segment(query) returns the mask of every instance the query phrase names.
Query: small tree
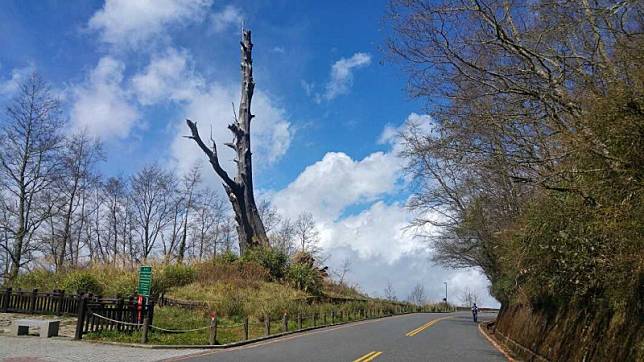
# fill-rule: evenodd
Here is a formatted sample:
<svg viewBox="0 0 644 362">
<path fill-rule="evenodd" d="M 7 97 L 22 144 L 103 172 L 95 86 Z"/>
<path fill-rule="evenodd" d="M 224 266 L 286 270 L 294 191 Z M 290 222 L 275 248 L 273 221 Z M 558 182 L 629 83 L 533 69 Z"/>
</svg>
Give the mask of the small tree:
<svg viewBox="0 0 644 362">
<path fill-rule="evenodd" d="M 426 298 L 424 286 L 420 283 L 417 283 L 414 287 L 410 293 L 408 297 L 408 301 L 413 304 L 420 306 L 424 305 L 426 302 Z"/>
</svg>

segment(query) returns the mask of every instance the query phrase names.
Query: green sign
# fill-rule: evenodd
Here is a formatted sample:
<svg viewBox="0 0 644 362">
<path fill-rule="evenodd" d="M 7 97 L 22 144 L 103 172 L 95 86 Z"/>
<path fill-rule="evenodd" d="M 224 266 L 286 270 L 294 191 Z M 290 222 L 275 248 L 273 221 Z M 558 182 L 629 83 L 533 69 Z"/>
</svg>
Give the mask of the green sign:
<svg viewBox="0 0 644 362">
<path fill-rule="evenodd" d="M 152 283 L 152 266 L 141 266 L 139 270 L 138 294 L 144 296 L 149 297 Z"/>
</svg>

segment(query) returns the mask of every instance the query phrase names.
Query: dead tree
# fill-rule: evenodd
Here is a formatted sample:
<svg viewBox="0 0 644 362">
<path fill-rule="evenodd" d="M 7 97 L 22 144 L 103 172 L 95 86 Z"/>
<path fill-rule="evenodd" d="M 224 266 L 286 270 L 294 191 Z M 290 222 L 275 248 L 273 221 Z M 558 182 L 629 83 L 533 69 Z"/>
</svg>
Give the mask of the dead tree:
<svg viewBox="0 0 644 362">
<path fill-rule="evenodd" d="M 250 131 L 251 121 L 254 116 L 251 112 L 251 101 L 255 85 L 252 72 L 252 53 L 251 32 L 247 30 L 243 30 L 241 45 L 241 98 L 239 106 L 239 111 L 234 120 L 228 127 L 234 136 L 233 142 L 225 144 L 236 152 L 235 162 L 237 166 L 237 173 L 233 180 L 220 165 L 215 142 L 211 139 L 212 146 L 208 147 L 200 137 L 196 123 L 187 119 L 187 124 L 191 132 L 188 138 L 193 139 L 207 156 L 215 172 L 223 181 L 223 185 L 234 210 L 239 240 L 240 253 L 244 253 L 247 248 L 262 245 L 268 245 L 268 239 L 254 198 L 252 174 L 252 160 Z"/>
</svg>

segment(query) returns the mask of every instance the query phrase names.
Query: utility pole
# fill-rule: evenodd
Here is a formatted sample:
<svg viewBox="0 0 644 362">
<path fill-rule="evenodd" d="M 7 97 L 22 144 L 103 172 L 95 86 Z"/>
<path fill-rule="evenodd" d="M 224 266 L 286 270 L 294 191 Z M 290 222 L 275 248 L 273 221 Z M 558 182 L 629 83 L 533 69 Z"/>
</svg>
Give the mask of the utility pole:
<svg viewBox="0 0 644 362">
<path fill-rule="evenodd" d="M 447 288 L 447 282 L 444 282 L 445 286 L 445 300 L 444 298 L 446 305 L 447 303 L 447 299 L 448 295 Z"/>
</svg>

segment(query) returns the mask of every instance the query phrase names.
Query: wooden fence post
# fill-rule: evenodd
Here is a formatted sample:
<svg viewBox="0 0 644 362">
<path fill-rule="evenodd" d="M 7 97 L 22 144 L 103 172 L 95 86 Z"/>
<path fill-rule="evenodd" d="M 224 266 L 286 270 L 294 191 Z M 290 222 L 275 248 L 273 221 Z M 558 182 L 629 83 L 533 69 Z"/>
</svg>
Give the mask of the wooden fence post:
<svg viewBox="0 0 644 362">
<path fill-rule="evenodd" d="M 317 325 L 318 314 L 319 313 L 315 312 L 313 314 L 313 327 L 316 327 Z"/>
<path fill-rule="evenodd" d="M 8 312 L 10 306 L 9 306 L 11 299 L 12 288 L 10 287 L 9 287 L 5 289 L 3 296 L 2 308 L 2 312 Z"/>
<path fill-rule="evenodd" d="M 119 296 L 117 301 L 116 314 L 117 320 L 123 321 L 127 318 L 124 318 L 124 310 L 123 312 L 124 306 L 124 302 L 123 297 Z M 123 325 L 119 323 L 118 325 L 117 323 L 116 329 L 119 331 L 123 330 Z"/>
<path fill-rule="evenodd" d="M 283 332 L 288 332 L 288 317 L 287 313 L 284 313 L 283 318 Z"/>
<path fill-rule="evenodd" d="M 332 310 L 331 313 L 331 324 L 335 324 L 335 310 Z"/>
<path fill-rule="evenodd" d="M 57 306 L 56 315 L 61 316 L 63 313 L 63 308 L 65 295 L 65 291 L 63 290 L 58 290 L 58 302 Z"/>
<path fill-rule="evenodd" d="M 302 328 L 302 313 L 300 312 L 298 312 L 297 321 L 297 326 L 298 330 L 301 330 Z"/>
<path fill-rule="evenodd" d="M 148 341 L 148 334 L 150 322 L 150 317 L 147 315 L 146 315 L 143 321 L 142 334 L 141 338 L 141 342 L 142 344 L 146 344 Z"/>
<path fill-rule="evenodd" d="M 269 336 L 270 334 L 270 316 L 267 314 L 266 313 L 264 318 L 265 330 L 265 336 Z"/>
<path fill-rule="evenodd" d="M 34 314 L 35 313 L 35 309 L 36 301 L 38 290 L 37 288 L 34 288 L 30 297 L 29 312 L 30 314 Z"/>
<path fill-rule="evenodd" d="M 217 344 L 217 319 L 216 312 L 211 319 L 210 326 L 209 345 L 213 345 Z"/>
<path fill-rule="evenodd" d="M 86 312 L 87 300 L 85 296 L 81 295 L 78 297 L 80 298 L 78 306 L 78 312 L 76 330 L 74 339 L 78 340 L 82 339 L 83 329 L 86 316 Z"/>
<path fill-rule="evenodd" d="M 247 315 L 244 319 L 243 325 L 244 333 L 244 340 L 248 340 L 249 338 L 249 321 Z"/>
<path fill-rule="evenodd" d="M 325 310 L 323 313 L 323 325 L 327 325 L 327 314 Z"/>
</svg>

